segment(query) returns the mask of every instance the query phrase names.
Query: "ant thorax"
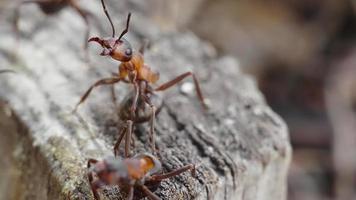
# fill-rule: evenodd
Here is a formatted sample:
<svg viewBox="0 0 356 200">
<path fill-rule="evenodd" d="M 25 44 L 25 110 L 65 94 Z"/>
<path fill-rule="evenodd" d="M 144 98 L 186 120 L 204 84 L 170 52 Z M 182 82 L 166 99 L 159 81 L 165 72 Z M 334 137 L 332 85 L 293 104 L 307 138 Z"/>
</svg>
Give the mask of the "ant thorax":
<svg viewBox="0 0 356 200">
<path fill-rule="evenodd" d="M 139 72 L 141 67 L 144 65 L 144 61 L 143 56 L 142 54 L 138 52 L 134 52 L 130 60 L 126 62 L 122 62 L 119 67 L 120 71 L 134 71 Z"/>
</svg>

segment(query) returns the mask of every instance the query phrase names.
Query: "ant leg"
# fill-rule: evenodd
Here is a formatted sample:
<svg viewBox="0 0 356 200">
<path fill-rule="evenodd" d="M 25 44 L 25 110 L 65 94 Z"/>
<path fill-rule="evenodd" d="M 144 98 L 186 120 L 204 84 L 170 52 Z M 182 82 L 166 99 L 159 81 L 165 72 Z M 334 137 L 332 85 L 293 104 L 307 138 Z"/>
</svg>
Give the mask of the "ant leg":
<svg viewBox="0 0 356 200">
<path fill-rule="evenodd" d="M 77 109 L 80 104 L 84 102 L 94 88 L 101 85 L 107 85 L 114 84 L 120 81 L 122 79 L 115 77 L 111 77 L 113 78 L 105 78 L 100 80 L 96 82 L 91 86 L 90 87 L 84 94 L 81 98 L 79 102 L 76 105 L 72 112 L 72 113 L 76 112 Z"/>
<path fill-rule="evenodd" d="M 148 97 L 144 95 L 142 95 L 144 100 L 145 100 L 146 103 L 150 105 L 151 109 L 150 126 L 150 132 L 149 139 L 150 141 L 153 154 L 154 155 L 156 155 L 155 141 L 154 136 L 155 119 L 156 108 L 152 103 Z"/>
<path fill-rule="evenodd" d="M 134 186 L 130 185 L 132 186 L 129 186 L 129 191 L 128 195 L 127 200 L 133 200 L 134 194 Z"/>
<path fill-rule="evenodd" d="M 130 146 L 131 136 L 132 132 L 133 122 L 132 120 L 128 120 L 127 123 L 127 131 L 125 141 L 125 157 L 129 157 L 130 155 Z"/>
<path fill-rule="evenodd" d="M 194 73 L 190 72 L 186 72 L 178 76 L 170 81 L 167 82 L 161 85 L 154 90 L 157 91 L 162 91 L 167 89 L 175 85 L 184 79 L 189 76 L 192 76 L 194 82 L 197 95 L 204 109 L 207 109 L 206 103 L 204 102 L 204 98 L 201 91 L 199 83 Z"/>
<path fill-rule="evenodd" d="M 156 175 L 152 175 L 149 181 L 161 181 L 161 180 L 169 178 L 180 174 L 188 170 L 192 170 L 192 174 L 194 177 L 196 173 L 195 170 L 195 166 L 194 164 L 191 164 L 184 166 L 173 171 L 169 172 L 165 174 Z"/>
<path fill-rule="evenodd" d="M 123 127 L 121 131 L 120 132 L 119 138 L 118 139 L 114 146 L 114 153 L 115 157 L 117 157 L 119 153 L 119 147 L 123 138 L 124 137 L 127 130 L 127 127 Z"/>
<path fill-rule="evenodd" d="M 144 185 L 139 185 L 139 189 L 151 200 L 161 200 L 158 196 L 151 191 Z"/>
</svg>

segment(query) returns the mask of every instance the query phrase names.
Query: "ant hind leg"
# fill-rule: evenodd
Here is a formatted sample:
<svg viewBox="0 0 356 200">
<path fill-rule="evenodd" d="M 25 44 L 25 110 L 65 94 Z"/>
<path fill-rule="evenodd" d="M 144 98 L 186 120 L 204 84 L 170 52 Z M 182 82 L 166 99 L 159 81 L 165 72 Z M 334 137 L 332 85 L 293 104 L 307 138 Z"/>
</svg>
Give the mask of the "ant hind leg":
<svg viewBox="0 0 356 200">
<path fill-rule="evenodd" d="M 204 100 L 204 98 L 201 91 L 199 83 L 194 73 L 190 72 L 186 72 L 167 82 L 161 85 L 155 89 L 153 90 L 158 91 L 163 91 L 177 84 L 184 79 L 189 76 L 192 76 L 194 82 L 197 95 L 204 109 L 207 109 L 207 106 Z"/>
</svg>

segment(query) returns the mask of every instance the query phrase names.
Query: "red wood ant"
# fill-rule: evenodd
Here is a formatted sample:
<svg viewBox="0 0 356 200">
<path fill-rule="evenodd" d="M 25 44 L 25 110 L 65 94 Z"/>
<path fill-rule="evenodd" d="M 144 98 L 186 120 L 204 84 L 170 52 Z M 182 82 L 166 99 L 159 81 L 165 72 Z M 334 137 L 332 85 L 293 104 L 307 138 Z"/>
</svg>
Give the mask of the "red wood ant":
<svg viewBox="0 0 356 200">
<path fill-rule="evenodd" d="M 112 27 L 112 38 L 102 39 L 98 37 L 93 37 L 88 40 L 88 42 L 97 42 L 103 49 L 100 55 L 103 56 L 109 56 L 114 59 L 121 62 L 118 68 L 118 74 L 114 73 L 112 77 L 106 78 L 99 80 L 92 85 L 90 87 L 84 94 L 74 108 L 73 113 L 77 110 L 78 106 L 85 101 L 93 89 L 101 85 L 112 85 L 119 82 L 123 82 L 134 86 L 134 95 L 132 99 L 132 103 L 130 106 L 130 115 L 124 118 L 127 122 L 127 126 L 122 130 L 118 140 L 114 148 L 114 152 L 116 153 L 120 143 L 126 133 L 125 150 L 125 156 L 128 157 L 130 153 L 129 150 L 133 124 L 134 122 L 151 120 L 150 137 L 151 145 L 153 153 L 155 153 L 155 145 L 153 140 L 154 130 L 154 123 L 156 110 L 156 106 L 152 102 L 152 98 L 155 94 L 156 91 L 163 91 L 175 85 L 189 76 L 192 76 L 194 82 L 197 95 L 203 107 L 207 109 L 197 78 L 192 72 L 186 72 L 167 82 L 153 89 L 151 85 L 157 82 L 159 78 L 159 73 L 153 72 L 144 62 L 143 53 L 144 55 L 144 44 L 139 51 L 133 51 L 130 44 L 123 36 L 128 32 L 131 13 L 128 14 L 125 28 L 117 39 L 115 37 L 115 29 L 112 22 L 103 0 L 101 0 L 104 11 Z M 151 109 L 151 115 L 148 117 L 137 117 L 136 112 L 140 101 L 146 102 L 140 105 L 148 104 Z"/>
<path fill-rule="evenodd" d="M 97 190 L 104 186 L 110 186 L 117 185 L 128 194 L 127 200 L 133 200 L 134 194 L 138 195 L 142 195 L 142 193 L 151 200 L 161 200 L 158 196 L 153 193 L 150 189 L 157 188 L 161 181 L 178 175 L 191 169 L 193 177 L 195 174 L 195 165 L 191 164 L 187 165 L 164 174 L 158 174 L 161 170 L 161 163 L 157 158 L 150 154 L 139 154 L 131 158 L 121 159 L 112 157 L 101 161 L 93 159 L 89 159 L 87 164 L 88 170 L 88 178 L 94 196 L 96 200 L 100 199 L 99 195 Z M 97 180 L 94 180 L 94 176 L 96 176 Z M 138 189 L 141 193 L 137 193 Z"/>
<path fill-rule="evenodd" d="M 19 32 L 18 23 L 20 15 L 20 9 L 21 5 L 30 3 L 34 3 L 38 5 L 43 12 L 47 15 L 53 15 L 57 13 L 61 10 L 66 7 L 71 7 L 78 12 L 78 13 L 83 19 L 85 23 L 86 27 L 85 37 L 84 42 L 84 48 L 86 55 L 86 59 L 88 59 L 88 45 L 87 40 L 89 37 L 90 28 L 89 23 L 89 17 L 96 20 L 95 16 L 91 13 L 89 11 L 85 10 L 79 6 L 76 0 L 24 0 L 20 2 L 19 2 L 15 10 L 14 23 L 14 28 L 17 36 L 18 38 Z"/>
</svg>

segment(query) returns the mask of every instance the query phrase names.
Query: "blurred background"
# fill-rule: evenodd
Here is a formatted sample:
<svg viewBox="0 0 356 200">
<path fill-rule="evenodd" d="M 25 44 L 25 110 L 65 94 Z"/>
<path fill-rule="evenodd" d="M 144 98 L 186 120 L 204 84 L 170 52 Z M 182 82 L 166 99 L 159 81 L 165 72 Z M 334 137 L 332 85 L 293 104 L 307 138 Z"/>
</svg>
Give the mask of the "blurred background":
<svg viewBox="0 0 356 200">
<path fill-rule="evenodd" d="M 293 146 L 293 158 L 290 169 L 288 184 L 288 200 L 356 199 L 356 119 L 355 115 L 356 105 L 356 15 L 356 1 L 350 0 L 193 0 L 126 0 L 136 6 L 149 16 L 165 31 L 192 31 L 201 38 L 213 44 L 217 49 L 217 55 L 223 55 L 230 54 L 238 60 L 242 70 L 254 76 L 269 105 L 284 118 L 290 130 L 291 142 Z M 6 8 L 10 0 L 0 0 L 0 13 Z M 85 8 L 84 0 L 77 1 Z M 119 0 L 107 0 L 112 4 Z"/>
</svg>

